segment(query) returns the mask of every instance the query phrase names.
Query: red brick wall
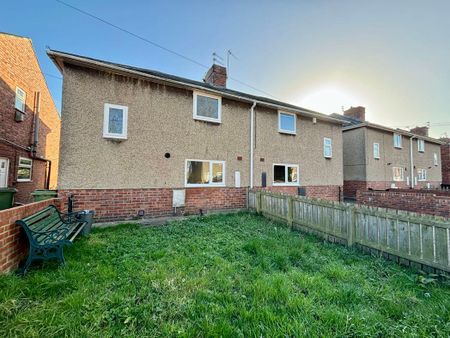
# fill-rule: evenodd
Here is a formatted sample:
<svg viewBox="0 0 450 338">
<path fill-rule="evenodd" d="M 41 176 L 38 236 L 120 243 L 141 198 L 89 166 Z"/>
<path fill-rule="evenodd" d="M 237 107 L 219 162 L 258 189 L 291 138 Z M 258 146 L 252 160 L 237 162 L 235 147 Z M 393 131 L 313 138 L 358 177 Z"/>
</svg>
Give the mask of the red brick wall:
<svg viewBox="0 0 450 338">
<path fill-rule="evenodd" d="M 5 157 L 9 159 L 9 169 L 8 186 L 18 189 L 17 201 L 25 203 L 30 201 L 29 191 L 45 188 L 46 175 L 45 170 L 46 162 L 33 160 L 32 182 L 22 183 L 16 181 L 18 157 L 22 156 L 30 158 L 32 154 L 27 149 L 32 145 L 34 128 L 33 124 L 34 116 L 34 97 L 36 92 L 40 92 L 39 127 L 39 136 L 36 156 L 52 159 L 52 173 L 50 185 L 56 186 L 59 152 L 60 119 L 55 105 L 48 89 L 32 46 L 31 39 L 0 33 L 0 139 L 0 157 Z M 15 122 L 15 93 L 16 87 L 20 87 L 26 94 L 24 121 L 20 122 Z"/>
<path fill-rule="evenodd" d="M 441 146 L 441 156 L 442 176 L 442 183 L 448 185 L 450 185 L 450 143 L 442 145 Z"/>
<path fill-rule="evenodd" d="M 375 190 L 384 190 L 391 189 L 391 181 L 344 181 L 344 197 L 356 197 L 357 191 L 365 191 L 370 189 Z M 422 189 L 426 188 L 428 182 L 433 186 L 439 186 L 440 182 L 432 181 L 427 181 L 425 182 L 417 182 L 418 184 L 413 189 Z M 410 189 L 405 180 L 401 182 L 395 182 L 396 188 L 401 189 Z"/>
<path fill-rule="evenodd" d="M 401 191 L 358 191 L 357 198 L 357 203 L 370 206 L 388 208 L 408 211 L 445 217 L 450 217 L 450 196 L 437 196 L 436 194 L 411 190 L 407 192 Z"/>
<path fill-rule="evenodd" d="M 172 207 L 172 189 L 168 188 L 152 188 L 148 189 L 86 189 L 64 190 L 59 191 L 59 195 L 62 199 L 64 204 L 64 210 L 67 210 L 67 199 L 69 195 L 74 194 L 74 211 L 87 209 L 94 210 L 96 214 L 94 218 L 98 221 L 105 221 L 124 220 L 137 218 L 138 210 L 144 210 L 146 217 L 157 217 L 173 215 L 174 211 Z M 200 208 L 204 212 L 211 210 L 236 209 L 246 208 L 247 188 L 210 187 L 206 188 L 187 188 L 186 193 L 185 208 L 178 208 L 178 211 L 183 211 L 187 214 L 194 214 L 199 213 Z"/>
<path fill-rule="evenodd" d="M 51 199 L 49 200 L 33 203 L 22 206 L 0 211 L 0 273 L 10 271 L 18 267 L 18 264 L 27 252 L 28 244 L 28 240 L 20 227 L 15 224 L 16 221 L 39 211 L 51 204 L 56 205 L 59 209 L 60 205 L 60 199 Z"/>
</svg>

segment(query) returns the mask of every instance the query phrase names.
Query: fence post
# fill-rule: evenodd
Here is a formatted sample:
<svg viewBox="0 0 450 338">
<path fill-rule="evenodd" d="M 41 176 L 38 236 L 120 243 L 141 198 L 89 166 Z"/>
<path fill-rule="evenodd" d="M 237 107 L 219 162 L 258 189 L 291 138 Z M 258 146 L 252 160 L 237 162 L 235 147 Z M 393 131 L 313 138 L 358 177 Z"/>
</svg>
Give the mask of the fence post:
<svg viewBox="0 0 450 338">
<path fill-rule="evenodd" d="M 259 215 L 261 212 L 261 206 L 262 208 L 261 201 L 262 203 L 261 198 L 261 191 L 257 190 L 259 191 L 256 191 L 255 201 L 256 205 L 256 211 Z"/>
<path fill-rule="evenodd" d="M 287 213 L 287 223 L 291 229 L 293 226 L 293 198 L 290 194 L 287 198 L 287 204 L 288 208 Z"/>
<path fill-rule="evenodd" d="M 356 227 L 356 218 L 357 220 L 356 213 L 356 209 L 355 207 L 351 207 L 349 208 L 350 222 L 348 222 L 348 228 L 347 241 L 347 245 L 351 247 L 354 243 L 354 235 Z"/>
</svg>

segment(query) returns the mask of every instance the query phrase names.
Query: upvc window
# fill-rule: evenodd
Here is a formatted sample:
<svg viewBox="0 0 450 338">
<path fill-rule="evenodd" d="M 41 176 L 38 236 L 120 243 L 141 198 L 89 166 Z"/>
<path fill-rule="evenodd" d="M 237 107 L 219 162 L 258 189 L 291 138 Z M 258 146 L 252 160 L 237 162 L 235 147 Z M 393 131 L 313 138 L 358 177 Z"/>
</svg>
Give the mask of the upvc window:
<svg viewBox="0 0 450 338">
<path fill-rule="evenodd" d="M 199 120 L 207 121 L 210 122 L 221 123 L 221 97 L 193 91 L 193 118 Z"/>
<path fill-rule="evenodd" d="M 438 166 L 438 154 L 436 153 L 433 154 L 434 165 L 437 166 Z"/>
<path fill-rule="evenodd" d="M 194 160 L 186 160 L 185 171 L 186 176 L 185 183 L 185 187 L 192 187 L 215 186 L 225 186 L 225 161 Z"/>
<path fill-rule="evenodd" d="M 402 135 L 400 134 L 395 133 L 393 139 L 394 137 L 394 147 L 397 148 L 402 148 Z"/>
<path fill-rule="evenodd" d="M 104 138 L 123 139 L 127 139 L 127 129 L 128 111 L 128 107 L 114 104 L 105 103 L 104 108 L 104 113 L 103 136 Z"/>
<path fill-rule="evenodd" d="M 26 93 L 21 88 L 17 87 L 16 87 L 15 106 L 16 109 L 22 112 L 25 112 L 26 108 Z"/>
<path fill-rule="evenodd" d="M 285 112 L 278 112 L 278 132 L 283 133 L 295 135 L 296 133 L 296 114 L 289 113 Z"/>
<path fill-rule="evenodd" d="M 332 158 L 332 142 L 331 138 L 324 138 L 323 149 L 325 159 L 326 158 Z"/>
<path fill-rule="evenodd" d="M 419 139 L 417 140 L 418 144 L 417 142 L 418 146 L 418 151 L 420 152 L 424 152 L 425 150 L 425 141 L 423 139 Z"/>
<path fill-rule="evenodd" d="M 374 159 L 380 159 L 380 147 L 379 143 L 373 143 L 373 155 Z"/>
<path fill-rule="evenodd" d="M 19 157 L 18 169 L 17 174 L 17 181 L 20 182 L 26 182 L 31 181 L 32 175 L 32 159 L 21 157 Z"/>
<path fill-rule="evenodd" d="M 299 174 L 298 176 L 299 170 L 298 165 L 286 164 L 273 164 L 273 185 L 299 185 Z"/>
<path fill-rule="evenodd" d="M 404 169 L 401 167 L 393 167 L 393 181 L 404 181 Z"/>
<path fill-rule="evenodd" d="M 418 169 L 418 181 L 426 181 L 427 179 L 427 173 L 426 169 Z"/>
</svg>

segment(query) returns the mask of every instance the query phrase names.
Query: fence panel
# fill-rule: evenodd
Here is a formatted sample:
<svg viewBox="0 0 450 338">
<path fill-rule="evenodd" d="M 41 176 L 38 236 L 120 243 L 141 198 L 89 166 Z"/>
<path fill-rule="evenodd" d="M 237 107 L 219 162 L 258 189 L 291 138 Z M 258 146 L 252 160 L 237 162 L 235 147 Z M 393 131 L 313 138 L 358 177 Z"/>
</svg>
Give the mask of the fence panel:
<svg viewBox="0 0 450 338">
<path fill-rule="evenodd" d="M 249 190 L 249 207 L 270 216 L 285 220 L 294 227 L 298 225 L 309 228 L 325 237 L 329 235 L 342 239 L 350 245 L 355 243 L 400 257 L 421 264 L 427 265 L 440 270 L 450 272 L 450 223 L 447 219 L 393 210 L 317 200 L 304 197 L 278 194 L 265 191 Z"/>
</svg>

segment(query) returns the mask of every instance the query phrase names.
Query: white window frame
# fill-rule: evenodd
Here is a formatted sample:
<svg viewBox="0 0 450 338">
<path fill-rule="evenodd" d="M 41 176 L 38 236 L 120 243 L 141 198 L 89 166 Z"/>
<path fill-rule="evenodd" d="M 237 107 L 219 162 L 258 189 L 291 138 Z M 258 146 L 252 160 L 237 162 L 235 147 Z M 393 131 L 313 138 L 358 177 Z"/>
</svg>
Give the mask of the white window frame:
<svg viewBox="0 0 450 338">
<path fill-rule="evenodd" d="M 31 182 L 32 178 L 33 168 L 32 170 L 33 164 L 33 160 L 29 158 L 23 157 L 19 157 L 19 159 L 17 169 L 16 178 L 17 182 Z M 20 168 L 25 168 L 30 169 L 30 178 L 22 179 L 24 178 L 20 179 L 18 177 L 18 172 Z M 27 160 L 31 161 L 31 164 L 22 164 L 21 166 L 21 160 Z"/>
<path fill-rule="evenodd" d="M 393 136 L 394 148 L 402 149 L 402 135 L 398 133 L 394 133 Z M 397 144 L 396 138 L 399 137 L 399 144 Z"/>
<path fill-rule="evenodd" d="M 417 180 L 420 181 L 427 181 L 427 170 L 425 169 L 418 169 L 417 172 L 417 178 L 418 176 Z"/>
<path fill-rule="evenodd" d="M 225 161 L 217 160 L 210 160 L 190 159 L 186 159 L 185 162 L 185 168 L 184 166 L 185 174 L 185 187 L 222 187 L 226 186 L 226 163 Z M 188 162 L 208 162 L 209 164 L 209 183 L 204 184 L 200 184 L 196 183 L 195 184 L 189 183 L 187 181 L 188 177 L 187 172 L 188 167 L 187 166 Z M 222 174 L 223 180 L 222 182 L 212 182 L 212 168 L 213 164 L 218 164 L 216 163 L 222 164 L 223 172 Z"/>
<path fill-rule="evenodd" d="M 216 123 L 221 123 L 222 111 L 222 98 L 221 96 L 213 95 L 206 93 L 197 91 L 193 91 L 193 119 L 198 120 Z M 219 100 L 218 101 L 218 116 L 217 120 L 216 118 L 205 117 L 197 114 L 197 98 L 198 96 L 202 96 L 211 98 Z"/>
<path fill-rule="evenodd" d="M 333 157 L 332 140 L 331 138 L 324 137 L 323 142 L 323 154 L 325 158 L 331 158 Z M 327 155 L 326 152 L 326 148 L 329 146 L 330 150 L 330 155 Z M 325 144 L 327 143 L 325 142 L 329 141 L 329 145 Z"/>
<path fill-rule="evenodd" d="M 418 148 L 418 152 L 420 152 L 424 153 L 425 151 L 425 141 L 422 139 L 418 139 L 417 142 Z M 422 148 L 421 146 L 422 144 Z"/>
<path fill-rule="evenodd" d="M 438 154 L 436 153 L 434 153 L 433 156 L 434 165 L 437 166 L 438 166 L 439 162 L 438 161 Z"/>
<path fill-rule="evenodd" d="M 404 168 L 402 167 L 393 167 L 392 170 L 393 177 L 393 181 L 400 182 L 404 181 Z M 394 170 L 397 169 L 401 169 L 401 177 L 400 179 L 396 179 L 394 175 Z"/>
<path fill-rule="evenodd" d="M 127 139 L 127 135 L 128 115 L 128 107 L 126 106 L 119 105 L 115 104 L 105 103 L 104 105 L 104 109 L 103 132 L 103 136 L 104 138 L 115 139 Z M 108 132 L 109 128 L 109 118 L 110 108 L 119 109 L 123 110 L 123 125 L 122 132 L 121 134 L 115 133 L 110 133 Z"/>
<path fill-rule="evenodd" d="M 5 162 L 5 186 L 0 186 L 0 188 L 6 188 L 8 187 L 9 175 L 9 159 L 5 157 L 0 157 L 0 160 L 4 160 Z"/>
<path fill-rule="evenodd" d="M 292 135 L 296 135 L 296 128 L 297 120 L 297 116 L 296 114 L 283 111 L 278 111 L 278 129 L 279 133 L 289 134 Z M 294 131 L 290 130 L 282 129 L 281 126 L 281 115 L 289 115 L 294 117 Z"/>
<path fill-rule="evenodd" d="M 374 142 L 373 145 L 373 155 L 374 159 L 380 159 L 380 144 L 376 142 Z"/>
<path fill-rule="evenodd" d="M 295 164 L 278 163 L 274 163 L 272 167 L 272 185 L 275 186 L 299 186 L 300 178 L 299 170 L 299 166 Z M 274 177 L 275 172 L 274 169 L 275 166 L 285 166 L 285 181 L 286 182 L 282 183 L 275 182 Z M 297 170 L 297 182 L 287 182 L 288 176 L 288 167 L 295 167 Z"/>
<path fill-rule="evenodd" d="M 25 113 L 26 109 L 26 92 L 21 88 L 17 86 L 16 85 L 15 96 L 15 101 L 14 105 L 15 109 L 23 113 Z M 17 107 L 16 108 L 16 103 L 18 92 L 19 90 L 23 92 L 23 105 L 21 109 Z"/>
</svg>

